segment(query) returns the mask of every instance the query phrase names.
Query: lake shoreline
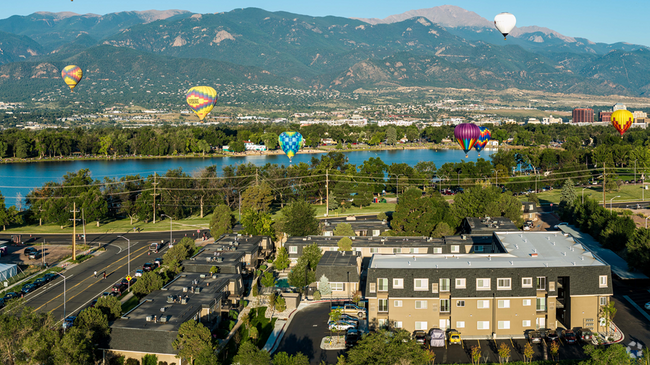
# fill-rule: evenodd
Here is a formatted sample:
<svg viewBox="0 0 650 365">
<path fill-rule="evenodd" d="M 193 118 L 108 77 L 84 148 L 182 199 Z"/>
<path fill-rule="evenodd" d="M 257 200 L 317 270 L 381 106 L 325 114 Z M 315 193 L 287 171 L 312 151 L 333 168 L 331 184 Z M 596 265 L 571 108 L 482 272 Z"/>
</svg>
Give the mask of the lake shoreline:
<svg viewBox="0 0 650 365">
<path fill-rule="evenodd" d="M 147 160 L 178 159 L 206 159 L 236 157 L 284 155 L 284 152 L 280 150 L 274 150 L 270 151 L 250 151 L 238 153 L 236 152 L 220 152 L 212 154 L 203 155 L 199 154 L 175 155 L 157 156 L 133 155 L 103 156 L 94 155 L 80 156 L 69 156 L 37 158 L 39 157 L 21 159 L 12 157 L 6 158 L 0 158 L 0 164 L 26 164 L 46 162 L 94 161 Z M 458 145 L 447 143 L 440 144 L 432 143 L 423 143 L 425 144 L 409 145 L 384 146 L 367 148 L 336 149 L 334 146 L 328 147 L 302 150 L 296 155 L 309 154 L 317 154 L 333 152 L 368 152 L 429 149 L 436 150 L 459 150 Z"/>
</svg>

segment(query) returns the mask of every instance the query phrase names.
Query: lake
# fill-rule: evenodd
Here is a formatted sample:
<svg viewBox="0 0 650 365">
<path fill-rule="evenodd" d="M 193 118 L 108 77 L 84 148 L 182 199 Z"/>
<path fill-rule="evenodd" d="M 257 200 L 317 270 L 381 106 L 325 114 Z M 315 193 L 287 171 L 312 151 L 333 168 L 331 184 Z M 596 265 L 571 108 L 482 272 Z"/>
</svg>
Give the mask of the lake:
<svg viewBox="0 0 650 365">
<path fill-rule="evenodd" d="M 41 186 L 46 182 L 51 181 L 60 182 L 64 174 L 86 168 L 90 169 L 93 178 L 102 180 L 105 176 L 113 178 L 128 175 L 136 175 L 147 176 L 155 172 L 162 174 L 171 169 L 181 168 L 188 173 L 213 165 L 217 165 L 217 171 L 222 171 L 223 166 L 250 163 L 261 166 L 267 163 L 288 165 L 288 158 L 284 155 L 252 155 L 248 156 L 226 157 L 141 159 L 115 160 L 79 160 L 0 164 L 0 191 L 5 197 L 7 206 L 15 205 L 17 194 L 21 194 L 23 198 L 33 189 Z M 467 160 L 462 150 L 448 150 L 413 149 L 407 150 L 367 151 L 344 152 L 350 163 L 358 166 L 371 157 L 380 157 L 386 164 L 399 163 L 406 163 L 413 166 L 422 161 L 433 161 L 437 168 L 448 162 L 475 161 L 479 158 L 475 151 L 470 152 Z M 293 157 L 293 165 L 302 162 L 309 163 L 312 157 L 320 158 L 321 154 L 299 154 Z M 489 156 L 496 151 L 482 151 L 481 157 L 489 161 Z"/>
</svg>

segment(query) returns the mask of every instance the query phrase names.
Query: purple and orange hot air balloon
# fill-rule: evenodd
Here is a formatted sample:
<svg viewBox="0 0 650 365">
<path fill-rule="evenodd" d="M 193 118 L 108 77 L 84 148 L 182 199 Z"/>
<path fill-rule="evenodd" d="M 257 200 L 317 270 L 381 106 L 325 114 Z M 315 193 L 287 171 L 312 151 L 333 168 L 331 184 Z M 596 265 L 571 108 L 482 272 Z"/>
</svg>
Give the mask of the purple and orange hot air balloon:
<svg viewBox="0 0 650 365">
<path fill-rule="evenodd" d="M 480 136 L 480 131 L 479 127 L 471 123 L 464 123 L 456 126 L 454 130 L 454 136 L 456 140 L 466 154 L 466 158 L 468 157 L 468 153 L 472 148 L 478 140 Z"/>
<path fill-rule="evenodd" d="M 485 127 L 481 126 L 480 128 L 479 126 L 480 131 L 479 140 L 475 143 L 474 147 L 477 152 L 478 152 L 478 156 L 480 157 L 480 152 L 484 149 L 488 142 L 491 138 L 491 134 L 490 130 Z"/>
</svg>

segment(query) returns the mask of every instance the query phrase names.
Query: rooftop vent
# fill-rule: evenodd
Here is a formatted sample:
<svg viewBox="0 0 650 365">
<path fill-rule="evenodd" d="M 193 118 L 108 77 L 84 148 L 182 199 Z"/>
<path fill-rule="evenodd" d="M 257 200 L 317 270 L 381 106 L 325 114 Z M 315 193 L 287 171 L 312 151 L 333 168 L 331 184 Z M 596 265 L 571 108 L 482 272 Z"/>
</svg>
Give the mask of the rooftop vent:
<svg viewBox="0 0 650 365">
<path fill-rule="evenodd" d="M 565 252 L 561 252 L 563 256 L 566 256 L 568 254 Z"/>
<path fill-rule="evenodd" d="M 163 313 L 166 311 L 166 307 L 161 307 L 160 310 L 160 312 L 164 312 Z"/>
<path fill-rule="evenodd" d="M 168 295 L 167 298 L 167 303 L 174 303 L 175 299 L 173 295 Z"/>
<path fill-rule="evenodd" d="M 530 256 L 533 257 L 538 257 L 538 254 L 536 253 L 531 253 Z"/>
<path fill-rule="evenodd" d="M 304 236 L 302 240 L 305 241 L 308 239 L 305 237 Z"/>
<path fill-rule="evenodd" d="M 212 257 L 208 256 L 207 258 L 206 256 L 206 261 L 209 262 L 213 261 L 212 260 Z"/>
<path fill-rule="evenodd" d="M 307 240 L 311 240 L 311 237 L 309 236 L 308 235 Z"/>
<path fill-rule="evenodd" d="M 163 314 L 160 318 L 160 322 L 162 323 L 166 323 L 168 319 L 168 316 L 164 315 Z"/>
<path fill-rule="evenodd" d="M 462 236 L 461 234 L 461 239 L 464 240 L 466 240 L 467 236 L 463 234 Z"/>
<path fill-rule="evenodd" d="M 186 297 L 182 297 L 181 300 L 181 304 L 187 304 L 187 297 L 185 296 Z"/>
<path fill-rule="evenodd" d="M 555 241 L 551 241 L 552 246 L 553 245 L 556 245 L 556 242 Z"/>
<path fill-rule="evenodd" d="M 200 278 L 202 278 L 202 279 L 206 277 L 206 275 L 204 274 L 200 274 Z"/>
<path fill-rule="evenodd" d="M 508 262 L 512 265 L 514 265 L 514 261 L 510 261 Z"/>
<path fill-rule="evenodd" d="M 471 266 L 471 261 L 468 261 L 468 266 Z"/>
<path fill-rule="evenodd" d="M 184 293 L 188 292 L 188 287 L 183 287 L 183 291 Z"/>
</svg>

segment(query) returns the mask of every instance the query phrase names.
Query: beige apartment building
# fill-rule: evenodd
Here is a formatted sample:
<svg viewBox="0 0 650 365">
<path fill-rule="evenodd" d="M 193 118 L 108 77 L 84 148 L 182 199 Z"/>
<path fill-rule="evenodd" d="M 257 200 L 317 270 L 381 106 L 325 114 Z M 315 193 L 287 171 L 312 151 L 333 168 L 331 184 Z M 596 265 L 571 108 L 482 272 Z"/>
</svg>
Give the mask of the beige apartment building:
<svg viewBox="0 0 650 365">
<path fill-rule="evenodd" d="M 494 253 L 477 253 L 410 255 L 373 255 L 368 270 L 365 296 L 368 300 L 370 323 L 380 326 L 388 325 L 410 331 L 437 328 L 458 330 L 464 338 L 522 338 L 526 331 L 542 328 L 571 328 L 584 327 L 593 330 L 605 330 L 600 315 L 600 307 L 607 304 L 613 292 L 610 267 L 598 260 L 585 247 L 559 232 L 499 232 L 492 235 L 494 244 L 501 247 Z"/>
</svg>

